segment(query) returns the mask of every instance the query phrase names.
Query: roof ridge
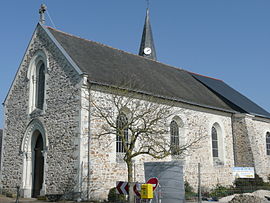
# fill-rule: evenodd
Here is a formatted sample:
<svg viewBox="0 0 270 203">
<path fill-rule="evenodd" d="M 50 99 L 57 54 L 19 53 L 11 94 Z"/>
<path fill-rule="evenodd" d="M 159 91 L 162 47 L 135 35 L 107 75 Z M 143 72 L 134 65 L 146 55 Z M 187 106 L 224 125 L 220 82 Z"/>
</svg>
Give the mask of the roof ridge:
<svg viewBox="0 0 270 203">
<path fill-rule="evenodd" d="M 177 70 L 181 70 L 191 74 L 193 74 L 204 77 L 211 79 L 212 79 L 224 82 L 223 80 L 216 78 L 208 76 L 201 74 L 186 70 L 180 67 L 178 67 L 163 63 L 159 61 L 157 61 L 153 59 L 142 56 L 132 53 L 116 48 L 113 47 L 102 43 L 87 39 L 69 33 L 56 29 L 49 26 L 45 26 L 48 28 L 56 31 L 69 36 L 73 37 L 89 42 L 97 44 L 102 46 L 105 47 L 118 51 L 141 58 L 145 60 L 149 60 L 159 64 L 164 65 L 169 68 L 172 68 Z"/>
<path fill-rule="evenodd" d="M 193 74 L 204 77 L 211 79 L 212 79 L 224 82 L 223 80 L 216 78 L 204 75 L 196 73 L 190 71 L 186 71 L 188 72 L 192 74 Z"/>
<path fill-rule="evenodd" d="M 53 28 L 49 26 L 45 26 L 48 28 L 56 31 L 69 36 L 73 37 L 89 42 L 95 43 L 104 47 L 110 48 L 121 52 L 135 56 L 143 59 L 152 61 L 159 64 L 164 65 L 170 68 L 173 68 L 178 70 L 182 70 L 188 72 L 190 72 L 180 67 L 173 66 L 168 64 L 163 63 L 159 61 L 154 60 L 150 58 L 145 58 L 147 57 L 142 56 L 129 52 L 116 48 L 113 47 L 102 43 L 87 39 L 71 34 L 57 29 Z"/>
</svg>

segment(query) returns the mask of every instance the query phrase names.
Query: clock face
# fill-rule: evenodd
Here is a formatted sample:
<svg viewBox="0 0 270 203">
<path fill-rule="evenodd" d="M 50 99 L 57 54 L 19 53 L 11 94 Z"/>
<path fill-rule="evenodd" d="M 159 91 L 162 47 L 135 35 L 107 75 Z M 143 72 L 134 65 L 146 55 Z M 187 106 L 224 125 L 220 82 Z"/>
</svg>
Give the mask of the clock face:
<svg viewBox="0 0 270 203">
<path fill-rule="evenodd" d="M 145 48 L 144 49 L 144 54 L 149 55 L 151 54 L 151 48 L 147 47 Z"/>
</svg>

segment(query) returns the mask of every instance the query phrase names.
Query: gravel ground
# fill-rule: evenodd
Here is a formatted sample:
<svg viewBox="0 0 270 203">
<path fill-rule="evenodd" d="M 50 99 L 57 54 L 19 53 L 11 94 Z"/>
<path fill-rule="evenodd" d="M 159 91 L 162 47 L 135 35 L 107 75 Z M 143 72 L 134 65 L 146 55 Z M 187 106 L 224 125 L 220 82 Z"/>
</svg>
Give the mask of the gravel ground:
<svg viewBox="0 0 270 203">
<path fill-rule="evenodd" d="M 266 196 L 270 197 L 270 191 L 264 190 L 258 190 L 252 193 L 243 193 L 246 195 L 252 195 L 257 196 L 261 198 L 266 200 L 265 197 Z M 230 195 L 232 196 L 228 196 L 220 199 L 219 202 L 222 203 L 226 203 L 230 201 L 234 198 L 235 195 Z M 270 203 L 270 201 L 268 202 Z"/>
<path fill-rule="evenodd" d="M 35 199 L 33 198 L 29 199 L 25 198 L 20 198 L 19 201 L 19 203 L 48 203 L 50 202 Z M 15 203 L 16 199 L 17 198 L 10 198 L 0 195 L 0 203 Z M 60 201 L 57 203 L 75 203 L 72 201 Z"/>
<path fill-rule="evenodd" d="M 251 195 L 252 195 L 260 197 L 264 199 L 264 196 L 269 196 L 270 198 L 270 191 L 263 190 L 259 190 L 252 193 L 246 193 L 244 194 Z M 19 203 L 46 203 L 46 201 L 37 200 L 35 199 L 31 199 L 21 198 L 20 200 L 19 198 Z M 10 198 L 0 195 L 0 203 L 15 203 L 16 199 L 17 198 Z M 231 196 L 225 197 L 219 200 L 218 202 L 221 203 L 227 203 L 231 200 L 232 200 L 235 195 L 233 195 Z M 57 203 L 74 203 L 71 201 L 60 201 Z M 196 203 L 196 201 L 186 201 L 186 203 Z M 208 201 L 202 201 L 202 203 L 211 203 Z M 269 203 L 270 203 L 270 201 L 268 201 Z"/>
</svg>

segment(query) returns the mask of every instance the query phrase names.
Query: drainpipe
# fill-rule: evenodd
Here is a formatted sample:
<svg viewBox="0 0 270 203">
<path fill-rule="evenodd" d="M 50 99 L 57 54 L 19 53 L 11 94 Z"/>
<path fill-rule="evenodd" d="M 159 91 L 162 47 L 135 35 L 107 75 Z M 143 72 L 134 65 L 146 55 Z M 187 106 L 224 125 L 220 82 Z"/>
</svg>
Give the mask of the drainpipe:
<svg viewBox="0 0 270 203">
<path fill-rule="evenodd" d="M 5 132 L 7 127 L 6 127 L 7 125 L 5 119 L 4 121 L 4 125 L 2 133 L 1 141 L 1 145 L 0 148 L 1 146 L 0 161 L 1 159 L 0 164 L 0 194 L 2 194 L 3 190 L 2 178 L 3 166 L 3 161 L 4 155 L 3 157 L 4 151 L 4 140 Z M 3 111 L 5 116 L 3 117 L 6 118 L 6 108 L 5 103 L 2 103 L 3 107 Z"/>
<path fill-rule="evenodd" d="M 233 146 L 233 155 L 234 163 L 233 167 L 235 167 L 237 162 L 237 154 L 236 149 L 237 151 L 236 140 L 235 136 L 234 123 L 234 114 L 232 114 L 231 117 L 231 126 L 232 132 Z"/>
<path fill-rule="evenodd" d="M 89 102 L 88 105 L 89 105 L 88 108 L 88 168 L 87 183 L 87 198 L 89 201 L 90 197 L 90 168 L 91 170 L 90 163 L 90 143 L 91 139 L 90 124 L 90 108 L 91 104 L 90 99 L 90 92 L 91 86 L 90 88 L 90 83 L 86 83 L 88 84 L 88 92 L 89 96 L 88 101 Z"/>
</svg>

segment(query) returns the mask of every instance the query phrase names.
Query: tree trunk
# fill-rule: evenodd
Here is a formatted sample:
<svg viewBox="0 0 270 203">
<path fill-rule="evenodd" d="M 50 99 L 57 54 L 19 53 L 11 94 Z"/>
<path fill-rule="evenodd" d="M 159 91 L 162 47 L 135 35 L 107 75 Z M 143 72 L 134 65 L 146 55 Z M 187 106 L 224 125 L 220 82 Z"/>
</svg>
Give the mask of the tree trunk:
<svg viewBox="0 0 270 203">
<path fill-rule="evenodd" d="M 133 179 L 132 160 L 126 160 L 126 162 L 128 170 L 128 179 L 129 189 L 128 202 L 130 203 L 134 203 L 134 196 L 133 185 L 134 187 Z"/>
</svg>

